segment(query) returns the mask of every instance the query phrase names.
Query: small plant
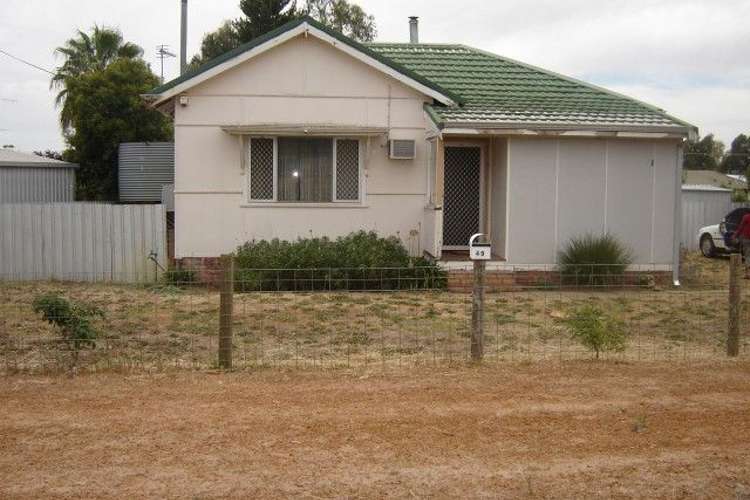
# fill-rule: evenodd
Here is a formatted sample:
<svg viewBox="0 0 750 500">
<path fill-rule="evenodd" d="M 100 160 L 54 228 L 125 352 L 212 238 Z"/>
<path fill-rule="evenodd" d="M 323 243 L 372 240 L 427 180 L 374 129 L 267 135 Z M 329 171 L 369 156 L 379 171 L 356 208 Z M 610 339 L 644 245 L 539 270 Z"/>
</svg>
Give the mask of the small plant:
<svg viewBox="0 0 750 500">
<path fill-rule="evenodd" d="M 598 236 L 589 234 L 579 237 L 575 237 L 570 240 L 565 248 L 559 255 L 560 270 L 564 282 L 579 285 L 598 286 L 612 284 L 618 277 L 622 276 L 632 261 L 632 253 L 615 236 L 608 234 Z"/>
<path fill-rule="evenodd" d="M 623 323 L 605 314 L 598 308 L 590 305 L 586 305 L 575 310 L 568 318 L 564 320 L 571 331 L 573 338 L 595 353 L 598 360 L 601 352 L 611 351 L 620 352 L 626 347 L 626 337 Z"/>
<path fill-rule="evenodd" d="M 74 364 L 77 360 L 79 350 L 84 347 L 95 347 L 95 342 L 98 334 L 90 322 L 93 318 L 105 316 L 103 311 L 95 306 L 72 302 L 56 293 L 37 296 L 32 303 L 34 312 L 42 314 L 43 319 L 57 327 L 65 342 L 70 346 Z"/>
</svg>

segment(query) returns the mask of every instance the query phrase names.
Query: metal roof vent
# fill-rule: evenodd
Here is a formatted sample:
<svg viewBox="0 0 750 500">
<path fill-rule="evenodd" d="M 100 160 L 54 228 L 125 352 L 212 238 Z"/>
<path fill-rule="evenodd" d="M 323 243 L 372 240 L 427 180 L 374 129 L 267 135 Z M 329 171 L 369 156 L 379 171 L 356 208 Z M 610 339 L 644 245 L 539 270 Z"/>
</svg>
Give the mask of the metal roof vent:
<svg viewBox="0 0 750 500">
<path fill-rule="evenodd" d="M 410 34 L 410 43 L 417 44 L 419 43 L 418 36 L 418 16 L 409 16 Z"/>
<path fill-rule="evenodd" d="M 404 160 L 407 159 L 414 159 L 416 146 L 414 140 L 390 140 L 389 143 L 390 159 Z"/>
</svg>

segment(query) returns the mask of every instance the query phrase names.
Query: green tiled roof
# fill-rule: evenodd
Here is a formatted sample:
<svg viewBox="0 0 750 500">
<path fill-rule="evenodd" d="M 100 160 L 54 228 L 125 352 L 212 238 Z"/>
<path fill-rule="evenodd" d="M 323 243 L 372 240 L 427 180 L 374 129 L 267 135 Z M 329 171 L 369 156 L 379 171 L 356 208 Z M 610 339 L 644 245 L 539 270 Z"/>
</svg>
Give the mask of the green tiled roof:
<svg viewBox="0 0 750 500">
<path fill-rule="evenodd" d="M 667 115 L 664 111 L 631 98 L 519 62 L 461 45 L 405 44 L 388 44 L 374 43 L 367 46 L 373 50 L 462 97 L 465 105 L 451 107 L 432 105 L 428 110 L 439 126 L 460 124 L 470 126 L 526 125 L 542 128 L 553 128 L 572 125 L 595 129 L 684 130 L 693 126 Z"/>
<path fill-rule="evenodd" d="M 152 90 L 150 96 L 157 96 L 304 23 L 316 28 L 458 104 L 451 107 L 439 104 L 427 105 L 426 110 L 438 126 L 501 127 L 526 126 L 541 129 L 556 129 L 573 126 L 591 130 L 692 131 L 696 128 L 669 115 L 662 110 L 628 97 L 551 72 L 463 45 L 359 43 L 307 17 L 290 22 L 210 61 L 196 70 L 185 74 Z"/>
</svg>

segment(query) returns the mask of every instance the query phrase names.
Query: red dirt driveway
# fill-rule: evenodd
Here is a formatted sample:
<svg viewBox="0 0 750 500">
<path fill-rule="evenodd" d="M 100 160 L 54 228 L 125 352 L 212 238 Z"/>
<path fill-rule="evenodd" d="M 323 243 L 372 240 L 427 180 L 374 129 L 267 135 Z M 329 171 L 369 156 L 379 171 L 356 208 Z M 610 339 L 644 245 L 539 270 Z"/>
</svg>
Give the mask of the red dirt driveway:
<svg viewBox="0 0 750 500">
<path fill-rule="evenodd" d="M 120 498 L 381 497 L 688 498 L 750 498 L 750 366 L 747 362 L 700 364 L 577 362 L 520 364 L 479 368 L 407 369 L 386 373 L 307 373 L 271 371 L 233 374 L 171 373 L 152 375 L 85 375 L 73 379 L 20 376 L 4 377 L 0 389 L 0 488 L 1 498 Z"/>
</svg>

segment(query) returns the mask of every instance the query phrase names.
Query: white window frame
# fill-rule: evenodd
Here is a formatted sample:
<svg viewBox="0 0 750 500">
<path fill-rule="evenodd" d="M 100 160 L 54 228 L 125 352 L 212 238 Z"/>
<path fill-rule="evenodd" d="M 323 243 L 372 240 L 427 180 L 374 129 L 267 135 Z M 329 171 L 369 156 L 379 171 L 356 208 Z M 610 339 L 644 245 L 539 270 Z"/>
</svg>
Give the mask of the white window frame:
<svg viewBox="0 0 750 500">
<path fill-rule="evenodd" d="M 364 199 L 363 195 L 364 181 L 363 168 L 364 160 L 363 141 L 358 137 L 352 137 L 340 136 L 326 137 L 332 141 L 332 201 L 314 201 L 310 202 L 298 201 L 278 201 L 278 136 L 258 136 L 247 136 L 245 154 L 247 178 L 245 185 L 246 194 L 244 197 L 248 204 L 271 204 L 304 206 L 323 205 L 361 205 Z M 264 199 L 257 199 L 251 198 L 252 160 L 252 139 L 273 139 L 273 177 L 272 198 Z M 358 183 L 358 197 L 354 199 L 338 199 L 337 192 L 337 144 L 339 140 L 355 140 L 358 144 L 358 163 L 357 167 Z"/>
</svg>

